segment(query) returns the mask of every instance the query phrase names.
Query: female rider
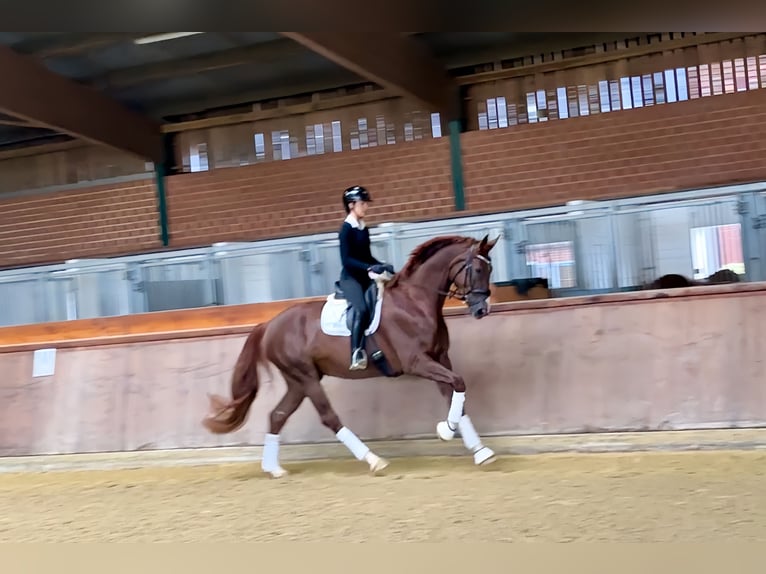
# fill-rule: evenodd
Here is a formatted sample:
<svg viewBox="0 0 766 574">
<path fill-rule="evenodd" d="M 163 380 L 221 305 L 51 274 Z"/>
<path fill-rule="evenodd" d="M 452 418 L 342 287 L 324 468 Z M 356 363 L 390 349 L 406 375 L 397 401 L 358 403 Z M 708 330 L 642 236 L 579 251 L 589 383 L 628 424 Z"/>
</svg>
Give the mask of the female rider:
<svg viewBox="0 0 766 574">
<path fill-rule="evenodd" d="M 340 276 L 339 285 L 352 308 L 351 351 L 351 361 L 350 370 L 364 370 L 367 366 L 367 356 L 362 344 L 363 335 L 369 321 L 369 311 L 364 300 L 364 294 L 372 281 L 368 273 L 380 274 L 386 271 L 394 273 L 393 266 L 381 262 L 372 255 L 369 231 L 364 221 L 368 206 L 372 199 L 369 193 L 364 187 L 356 185 L 345 190 L 343 196 L 343 204 L 347 215 L 339 231 L 339 245 L 342 266 Z"/>
</svg>

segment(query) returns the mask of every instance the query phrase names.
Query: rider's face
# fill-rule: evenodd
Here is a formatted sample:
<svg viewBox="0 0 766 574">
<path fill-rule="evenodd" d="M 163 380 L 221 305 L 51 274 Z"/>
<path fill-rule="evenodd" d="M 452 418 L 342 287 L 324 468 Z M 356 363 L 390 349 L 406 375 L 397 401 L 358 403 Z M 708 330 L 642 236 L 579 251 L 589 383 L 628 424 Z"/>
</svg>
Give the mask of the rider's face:
<svg viewBox="0 0 766 574">
<path fill-rule="evenodd" d="M 368 207 L 368 202 L 364 201 L 357 201 L 352 204 L 351 208 L 351 212 L 358 218 L 364 218 L 366 214 Z"/>
</svg>

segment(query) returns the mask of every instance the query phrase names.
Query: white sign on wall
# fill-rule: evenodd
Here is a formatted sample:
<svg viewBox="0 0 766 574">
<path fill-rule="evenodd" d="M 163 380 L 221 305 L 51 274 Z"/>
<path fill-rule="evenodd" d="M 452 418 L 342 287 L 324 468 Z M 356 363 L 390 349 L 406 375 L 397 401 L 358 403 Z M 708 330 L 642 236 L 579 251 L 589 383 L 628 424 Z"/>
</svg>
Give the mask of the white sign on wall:
<svg viewBox="0 0 766 574">
<path fill-rule="evenodd" d="M 34 351 L 33 362 L 33 377 L 40 377 L 51 376 L 55 373 L 56 348 L 50 348 L 48 349 L 39 349 Z"/>
</svg>

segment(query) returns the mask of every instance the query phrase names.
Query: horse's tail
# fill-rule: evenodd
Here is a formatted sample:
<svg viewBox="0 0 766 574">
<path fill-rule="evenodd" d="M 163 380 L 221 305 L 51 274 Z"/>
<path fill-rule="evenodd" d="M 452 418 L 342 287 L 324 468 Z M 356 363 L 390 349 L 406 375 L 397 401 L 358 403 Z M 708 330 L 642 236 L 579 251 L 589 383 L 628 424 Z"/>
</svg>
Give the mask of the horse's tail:
<svg viewBox="0 0 766 574">
<path fill-rule="evenodd" d="M 258 364 L 261 357 L 261 343 L 266 330 L 267 323 L 262 323 L 255 326 L 246 340 L 235 365 L 231 380 L 231 390 L 232 398 L 229 402 L 224 398 L 216 394 L 209 395 L 210 405 L 210 414 L 203 420 L 203 424 L 211 433 L 222 434 L 233 432 L 240 428 L 246 421 L 250 407 L 255 398 L 259 388 L 258 371 Z"/>
</svg>

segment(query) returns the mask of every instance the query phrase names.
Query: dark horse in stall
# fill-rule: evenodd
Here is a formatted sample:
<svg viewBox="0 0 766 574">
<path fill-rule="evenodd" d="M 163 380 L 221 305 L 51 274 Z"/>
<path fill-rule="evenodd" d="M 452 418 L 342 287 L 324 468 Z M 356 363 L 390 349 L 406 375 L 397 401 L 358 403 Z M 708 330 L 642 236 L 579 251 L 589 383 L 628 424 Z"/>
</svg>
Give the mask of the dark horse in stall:
<svg viewBox="0 0 766 574">
<path fill-rule="evenodd" d="M 417 247 L 399 273 L 377 281 L 375 287 L 384 291 L 379 328 L 366 338 L 376 346 L 371 364 L 364 371 L 349 371 L 348 366 L 348 337 L 327 335 L 320 329 L 320 316 L 324 301 L 299 303 L 283 311 L 268 321 L 255 326 L 247 338 L 235 366 L 231 382 L 231 401 L 216 395 L 209 396 L 211 411 L 202 423 L 208 430 L 217 434 L 234 432 L 244 424 L 259 387 L 258 366 L 269 363 L 278 369 L 286 382 L 286 392 L 270 414 L 270 428 L 264 442 L 263 471 L 276 478 L 287 473 L 278 462 L 279 434 L 287 421 L 307 396 L 323 422 L 358 460 L 367 462 L 372 472 L 380 471 L 389 463 L 375 454 L 349 429 L 344 426 L 329 401 L 320 381 L 325 376 L 353 379 L 410 374 L 435 381 L 448 404 L 448 417 L 436 425 L 439 438 L 451 441 L 458 429 L 465 445 L 478 465 L 495 461 L 495 454 L 482 443 L 464 407 L 466 386 L 462 377 L 453 371 L 449 355 L 450 340 L 442 309 L 446 297 L 457 297 L 465 302 L 474 318 L 479 319 L 489 314 L 490 277 L 492 266 L 489 254 L 497 241 L 460 236 L 444 236 L 432 239 Z"/>
</svg>

